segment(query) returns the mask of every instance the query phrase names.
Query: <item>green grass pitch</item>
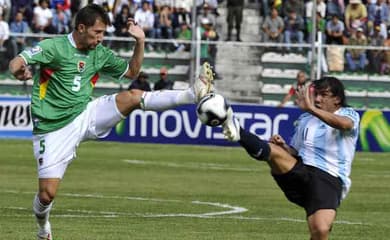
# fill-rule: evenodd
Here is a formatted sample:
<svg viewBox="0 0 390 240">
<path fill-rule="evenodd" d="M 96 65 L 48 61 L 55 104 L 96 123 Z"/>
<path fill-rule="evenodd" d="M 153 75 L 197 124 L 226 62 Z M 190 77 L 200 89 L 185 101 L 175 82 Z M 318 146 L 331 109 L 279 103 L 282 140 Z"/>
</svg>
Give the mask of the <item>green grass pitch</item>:
<svg viewBox="0 0 390 240">
<path fill-rule="evenodd" d="M 62 240 L 153 239 L 160 240 L 225 239 L 244 240 L 252 239 L 281 240 L 297 240 L 308 239 L 308 233 L 304 211 L 287 201 L 270 176 L 268 167 L 265 163 L 252 160 L 242 148 L 162 145 L 97 142 L 82 143 L 78 150 L 78 156 L 69 167 L 59 190 L 51 216 L 51 220 L 54 239 Z M 339 209 L 337 219 L 331 235 L 331 239 L 353 240 L 358 239 L 390 239 L 390 153 L 358 153 L 353 164 L 351 191 Z M 36 168 L 30 141 L 0 140 L 0 239 L 11 239 L 16 240 L 35 239 L 36 228 L 31 209 L 32 200 L 37 187 Z"/>
</svg>

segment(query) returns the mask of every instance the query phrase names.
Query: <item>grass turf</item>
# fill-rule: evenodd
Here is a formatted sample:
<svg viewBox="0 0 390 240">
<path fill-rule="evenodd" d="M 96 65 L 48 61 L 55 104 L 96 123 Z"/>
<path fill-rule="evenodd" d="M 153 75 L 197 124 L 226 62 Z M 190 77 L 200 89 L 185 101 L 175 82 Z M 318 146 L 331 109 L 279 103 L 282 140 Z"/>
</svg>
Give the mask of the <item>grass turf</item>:
<svg viewBox="0 0 390 240">
<path fill-rule="evenodd" d="M 190 239 L 243 239 L 295 240 L 308 239 L 308 232 L 303 210 L 288 202 L 273 180 L 265 163 L 253 161 L 242 148 L 113 143 L 105 142 L 87 142 L 79 147 L 78 156 L 69 167 L 59 190 L 51 216 L 51 220 L 54 239 L 90 240 L 105 239 Z M 389 221 L 390 205 L 390 153 L 357 153 L 353 166 L 351 191 L 339 209 L 338 216 L 331 235 L 331 239 L 388 239 L 390 231 Z M 30 141 L 0 140 L 0 239 L 35 239 L 36 228 L 31 208 L 32 201 L 37 184 L 35 162 Z"/>
</svg>

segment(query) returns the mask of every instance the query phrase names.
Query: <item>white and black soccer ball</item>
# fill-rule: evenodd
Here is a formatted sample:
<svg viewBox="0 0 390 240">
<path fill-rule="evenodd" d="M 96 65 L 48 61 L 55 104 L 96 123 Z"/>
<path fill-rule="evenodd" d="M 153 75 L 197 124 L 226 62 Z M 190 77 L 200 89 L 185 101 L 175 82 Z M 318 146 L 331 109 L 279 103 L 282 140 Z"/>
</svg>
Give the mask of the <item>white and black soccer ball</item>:
<svg viewBox="0 0 390 240">
<path fill-rule="evenodd" d="M 214 127 L 217 126 L 221 125 L 227 118 L 227 113 L 229 106 L 229 105 L 226 100 L 222 95 L 214 93 L 210 93 L 206 95 L 205 95 L 199 102 L 197 106 L 197 115 L 199 119 L 203 124 Z"/>
</svg>

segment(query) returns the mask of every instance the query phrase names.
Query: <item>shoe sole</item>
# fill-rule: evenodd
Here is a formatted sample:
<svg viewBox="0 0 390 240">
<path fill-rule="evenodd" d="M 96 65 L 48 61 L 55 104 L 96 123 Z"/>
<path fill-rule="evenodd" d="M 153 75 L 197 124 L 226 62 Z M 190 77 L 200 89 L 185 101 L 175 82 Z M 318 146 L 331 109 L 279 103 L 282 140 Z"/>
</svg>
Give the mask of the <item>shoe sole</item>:
<svg viewBox="0 0 390 240">
<path fill-rule="evenodd" d="M 212 68 L 210 64 L 206 62 L 207 63 L 204 63 L 202 67 L 203 77 L 199 79 L 206 85 L 206 90 L 207 94 L 211 92 L 211 86 L 214 79 Z"/>
</svg>

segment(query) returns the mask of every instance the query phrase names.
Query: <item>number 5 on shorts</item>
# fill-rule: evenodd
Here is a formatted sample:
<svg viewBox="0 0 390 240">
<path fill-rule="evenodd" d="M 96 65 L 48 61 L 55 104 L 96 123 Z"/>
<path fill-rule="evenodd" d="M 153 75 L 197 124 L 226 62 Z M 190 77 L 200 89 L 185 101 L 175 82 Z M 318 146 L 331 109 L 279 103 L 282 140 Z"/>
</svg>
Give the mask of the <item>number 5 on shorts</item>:
<svg viewBox="0 0 390 240">
<path fill-rule="evenodd" d="M 40 146 L 39 153 L 42 154 L 45 152 L 45 140 L 43 139 L 41 140 L 40 141 Z"/>
</svg>

